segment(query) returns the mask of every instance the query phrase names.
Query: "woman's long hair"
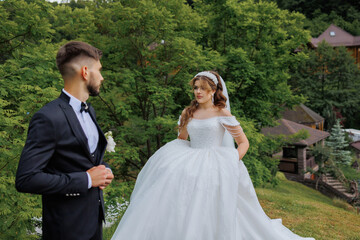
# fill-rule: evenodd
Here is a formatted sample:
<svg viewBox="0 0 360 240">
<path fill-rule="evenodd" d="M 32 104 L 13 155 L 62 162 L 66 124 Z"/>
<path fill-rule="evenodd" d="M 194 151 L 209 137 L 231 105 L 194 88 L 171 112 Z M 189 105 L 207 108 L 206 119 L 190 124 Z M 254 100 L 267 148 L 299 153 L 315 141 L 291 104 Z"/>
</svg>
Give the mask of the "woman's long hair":
<svg viewBox="0 0 360 240">
<path fill-rule="evenodd" d="M 214 105 L 219 108 L 221 109 L 226 107 L 226 103 L 227 99 L 223 94 L 223 86 L 222 86 L 219 74 L 213 71 L 208 71 L 215 75 L 218 81 L 217 85 L 209 78 L 205 76 L 197 76 L 193 78 L 190 82 L 190 85 L 194 88 L 196 80 L 197 81 L 202 81 L 202 83 L 203 87 L 209 91 L 215 90 L 214 97 Z M 192 118 L 194 113 L 197 109 L 199 105 L 196 99 L 195 99 L 193 100 L 192 100 L 189 106 L 185 108 L 180 120 L 179 130 L 180 132 L 182 128 L 186 128 L 190 118 Z"/>
</svg>

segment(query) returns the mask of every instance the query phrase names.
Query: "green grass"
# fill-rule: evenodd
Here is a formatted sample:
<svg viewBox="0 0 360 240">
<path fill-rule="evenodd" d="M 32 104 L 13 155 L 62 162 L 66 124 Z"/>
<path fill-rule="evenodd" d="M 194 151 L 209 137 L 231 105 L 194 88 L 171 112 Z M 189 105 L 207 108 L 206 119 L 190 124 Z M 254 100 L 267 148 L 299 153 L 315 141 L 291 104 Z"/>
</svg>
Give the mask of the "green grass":
<svg viewBox="0 0 360 240">
<path fill-rule="evenodd" d="M 313 237 L 317 240 L 360 240 L 360 217 L 352 206 L 341 200 L 329 198 L 318 192 L 301 184 L 286 180 L 282 174 L 279 174 L 281 180 L 278 186 L 274 188 L 257 188 L 256 191 L 260 202 L 264 210 L 270 218 L 282 218 L 284 225 L 301 236 L 308 237 Z"/>
<path fill-rule="evenodd" d="M 315 190 L 298 183 L 286 180 L 283 174 L 279 174 L 280 181 L 278 186 L 274 187 L 257 188 L 256 191 L 260 202 L 267 215 L 271 218 L 281 218 L 284 225 L 297 234 L 304 237 L 313 237 L 317 240 L 360 240 L 360 215 L 356 214 L 355 210 L 352 206 L 341 200 L 328 198 Z M 104 240 L 109 240 L 116 228 L 116 223 L 110 228 L 104 230 Z"/>
<path fill-rule="evenodd" d="M 340 168 L 343 173 L 348 180 L 358 180 L 356 181 L 360 180 L 360 171 L 358 171 L 350 166 L 346 166 L 342 165 L 341 167 L 340 165 Z"/>
</svg>

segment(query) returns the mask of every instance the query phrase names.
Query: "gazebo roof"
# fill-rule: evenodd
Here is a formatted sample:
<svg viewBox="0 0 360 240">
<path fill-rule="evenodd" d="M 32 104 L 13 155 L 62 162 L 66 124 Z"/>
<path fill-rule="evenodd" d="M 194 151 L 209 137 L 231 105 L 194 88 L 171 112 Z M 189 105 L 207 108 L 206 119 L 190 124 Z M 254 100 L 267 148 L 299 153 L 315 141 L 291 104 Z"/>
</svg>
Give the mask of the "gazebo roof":
<svg viewBox="0 0 360 240">
<path fill-rule="evenodd" d="M 316 38 L 311 38 L 311 43 L 315 48 L 319 46 L 317 45 L 324 40 L 332 46 L 336 47 L 339 46 L 360 46 L 360 36 L 353 36 L 353 35 L 338 27 L 333 24 L 331 24 L 321 35 Z"/>
<path fill-rule="evenodd" d="M 306 139 L 300 140 L 299 142 L 293 143 L 294 145 L 309 146 L 322 140 L 326 138 L 330 135 L 328 132 L 315 129 L 312 128 L 295 122 L 284 119 L 279 119 L 277 122 L 280 124 L 274 127 L 266 127 L 261 129 L 262 133 L 267 136 L 272 135 L 283 135 L 288 136 L 299 132 L 299 131 L 305 129 L 303 130 L 309 131 L 308 132 L 310 136 Z"/>
<path fill-rule="evenodd" d="M 294 122 L 303 124 L 308 123 L 318 123 L 324 121 L 324 118 L 303 104 L 301 104 L 292 109 L 288 109 L 283 112 L 282 115 L 283 118 Z"/>
</svg>

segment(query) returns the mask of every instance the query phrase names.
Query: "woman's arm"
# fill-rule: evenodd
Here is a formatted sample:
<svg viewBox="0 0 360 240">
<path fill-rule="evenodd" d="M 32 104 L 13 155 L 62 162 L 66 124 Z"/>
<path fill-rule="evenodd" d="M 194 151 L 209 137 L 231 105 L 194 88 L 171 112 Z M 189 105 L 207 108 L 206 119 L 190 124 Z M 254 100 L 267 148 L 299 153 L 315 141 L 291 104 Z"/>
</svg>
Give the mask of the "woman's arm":
<svg viewBox="0 0 360 240">
<path fill-rule="evenodd" d="M 240 160 L 244 157 L 249 147 L 249 143 L 247 138 L 242 129 L 240 126 L 240 125 L 235 126 L 223 125 L 228 131 L 232 136 L 236 142 L 238 146 L 237 150 L 238 150 Z"/>
<path fill-rule="evenodd" d="M 190 134 L 188 134 L 186 126 L 182 128 L 181 128 L 178 134 L 178 138 L 177 136 L 178 139 L 186 140 L 188 139 L 188 135 Z M 185 108 L 182 112 L 182 113 L 179 119 L 178 125 L 180 125 L 181 118 L 184 114 L 185 112 Z"/>
<path fill-rule="evenodd" d="M 222 125 L 224 126 L 234 139 L 236 142 L 238 146 L 237 150 L 238 150 L 240 160 L 244 157 L 249 147 L 249 143 L 247 138 L 240 124 L 233 115 L 229 111 L 225 109 L 221 109 L 220 114 L 228 120 L 222 120 Z"/>
</svg>

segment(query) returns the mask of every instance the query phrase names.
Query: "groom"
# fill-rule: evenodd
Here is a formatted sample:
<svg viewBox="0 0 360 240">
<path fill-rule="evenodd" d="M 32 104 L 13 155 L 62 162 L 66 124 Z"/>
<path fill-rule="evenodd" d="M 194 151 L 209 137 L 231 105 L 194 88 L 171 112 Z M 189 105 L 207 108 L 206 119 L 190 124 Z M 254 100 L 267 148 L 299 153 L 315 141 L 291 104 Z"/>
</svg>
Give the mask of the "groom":
<svg viewBox="0 0 360 240">
<path fill-rule="evenodd" d="M 100 72 L 101 68 L 100 59 L 103 53 L 96 48 L 84 42 L 73 41 L 66 44 L 59 49 L 56 58 L 57 66 L 64 80 L 64 87 L 59 98 L 49 103 L 34 114 L 29 126 L 27 139 L 21 156 L 16 176 L 16 187 L 18 191 L 23 192 L 41 194 L 43 207 L 43 240 L 94 240 L 102 239 L 102 222 L 104 218 L 104 203 L 102 191 L 112 180 L 114 176 L 107 164 L 102 161 L 107 142 L 105 137 L 96 121 L 94 109 L 86 102 L 89 96 L 98 96 L 103 78 Z"/>
</svg>

